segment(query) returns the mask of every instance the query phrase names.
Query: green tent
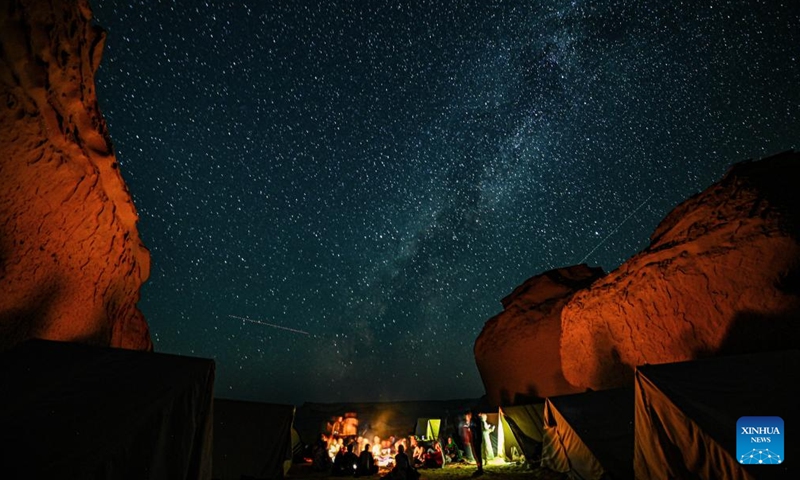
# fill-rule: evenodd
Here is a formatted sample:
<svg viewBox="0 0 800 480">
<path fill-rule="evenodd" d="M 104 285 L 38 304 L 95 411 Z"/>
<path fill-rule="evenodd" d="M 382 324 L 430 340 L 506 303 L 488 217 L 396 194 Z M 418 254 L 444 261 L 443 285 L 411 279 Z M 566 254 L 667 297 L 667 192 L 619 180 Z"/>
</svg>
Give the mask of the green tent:
<svg viewBox="0 0 800 480">
<path fill-rule="evenodd" d="M 438 418 L 418 418 L 414 436 L 428 440 L 440 440 L 440 431 L 442 420 Z"/>
</svg>

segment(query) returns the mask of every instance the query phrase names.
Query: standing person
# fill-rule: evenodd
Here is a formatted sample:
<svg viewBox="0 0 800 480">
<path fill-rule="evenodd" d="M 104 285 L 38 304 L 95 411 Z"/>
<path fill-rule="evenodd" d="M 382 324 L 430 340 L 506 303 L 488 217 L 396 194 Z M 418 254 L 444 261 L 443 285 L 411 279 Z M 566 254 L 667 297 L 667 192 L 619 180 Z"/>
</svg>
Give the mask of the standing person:
<svg viewBox="0 0 800 480">
<path fill-rule="evenodd" d="M 354 436 L 358 435 L 358 419 L 355 415 L 355 413 L 348 413 L 341 421 L 341 431 L 340 435 L 345 436 Z M 343 417 L 339 417 L 340 419 Z"/>
<path fill-rule="evenodd" d="M 482 450 L 483 436 L 483 423 L 476 411 L 474 414 L 470 415 L 470 419 L 469 428 L 471 432 L 472 440 L 473 452 L 477 466 L 477 469 L 473 476 L 478 476 L 483 474 Z"/>
<path fill-rule="evenodd" d="M 495 426 L 488 422 L 488 417 L 486 413 L 480 413 L 479 417 L 480 417 L 483 427 L 483 440 L 484 450 L 483 448 L 484 458 L 488 461 L 494 460 L 494 453 L 490 434 L 495 430 Z"/>
<path fill-rule="evenodd" d="M 343 421 L 343 417 L 339 416 L 331 425 L 331 437 L 335 437 L 337 438 L 343 434 L 342 432 L 344 424 Z"/>
<path fill-rule="evenodd" d="M 464 449 L 464 455 L 466 458 L 467 462 L 471 463 L 475 461 L 472 448 L 472 435 L 470 425 L 472 416 L 470 412 L 466 412 L 463 421 L 459 425 L 459 431 Z"/>
<path fill-rule="evenodd" d="M 338 450 L 339 446 L 336 446 L 336 440 L 340 437 L 342 424 L 342 417 L 340 416 L 336 420 L 332 422 L 328 421 L 328 427 L 330 431 L 330 434 L 328 438 L 328 447 L 331 452 L 331 459 Z"/>
</svg>

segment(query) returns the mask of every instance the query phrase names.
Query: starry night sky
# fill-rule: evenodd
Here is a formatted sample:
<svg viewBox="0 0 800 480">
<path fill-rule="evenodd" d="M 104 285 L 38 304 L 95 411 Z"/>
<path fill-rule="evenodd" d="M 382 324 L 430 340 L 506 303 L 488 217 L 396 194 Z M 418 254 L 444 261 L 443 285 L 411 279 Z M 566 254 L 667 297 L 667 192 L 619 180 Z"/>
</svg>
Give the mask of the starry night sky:
<svg viewBox="0 0 800 480">
<path fill-rule="evenodd" d="M 139 304 L 150 325 L 156 351 L 213 358 L 217 361 L 216 396 L 273 402 L 478 398 L 484 392 L 471 349 L 486 320 L 502 310 L 500 300 L 526 279 L 549 269 L 585 262 L 610 271 L 648 244 L 649 233 L 676 204 L 720 178 L 731 163 L 798 148 L 800 127 L 800 1 L 729 2 L 615 1 L 213 1 L 93 1 L 96 20 L 109 34 L 97 81 L 98 93 L 122 169 L 140 215 L 139 231 L 152 256 L 152 271 Z"/>
</svg>

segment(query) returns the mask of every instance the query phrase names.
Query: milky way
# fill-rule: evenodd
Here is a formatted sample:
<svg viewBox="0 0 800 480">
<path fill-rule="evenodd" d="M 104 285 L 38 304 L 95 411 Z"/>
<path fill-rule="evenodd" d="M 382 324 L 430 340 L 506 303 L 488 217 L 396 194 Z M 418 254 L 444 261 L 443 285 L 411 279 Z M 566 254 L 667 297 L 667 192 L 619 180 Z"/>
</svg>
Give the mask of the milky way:
<svg viewBox="0 0 800 480">
<path fill-rule="evenodd" d="M 140 214 L 139 232 L 152 254 L 153 269 L 139 305 L 148 319 L 157 351 L 214 358 L 217 362 L 216 395 L 223 397 L 279 402 L 464 398 L 484 393 L 471 348 L 485 321 L 501 310 L 500 299 L 533 274 L 582 261 L 611 270 L 642 248 L 659 221 L 682 200 L 720 178 L 731 163 L 797 148 L 800 131 L 800 2 L 670 2 L 490 1 L 185 2 L 94 2 L 96 22 L 109 32 L 105 55 L 98 73 L 98 93 L 123 172 Z"/>
</svg>

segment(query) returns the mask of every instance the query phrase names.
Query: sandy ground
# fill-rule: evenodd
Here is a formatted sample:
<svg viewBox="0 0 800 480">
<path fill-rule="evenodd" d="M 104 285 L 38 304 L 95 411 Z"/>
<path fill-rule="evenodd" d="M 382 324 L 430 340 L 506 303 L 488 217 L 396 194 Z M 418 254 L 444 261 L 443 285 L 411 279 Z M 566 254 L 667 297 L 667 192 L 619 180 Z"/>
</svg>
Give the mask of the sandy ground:
<svg viewBox="0 0 800 480">
<path fill-rule="evenodd" d="M 484 474 L 478 478 L 485 479 L 508 480 L 537 479 L 542 480 L 560 480 L 568 478 L 566 475 L 557 473 L 545 468 L 530 468 L 526 465 L 509 463 L 505 464 L 494 463 L 484 467 Z M 471 479 L 476 469 L 475 465 L 451 464 L 439 469 L 419 469 L 421 476 L 420 480 L 446 480 Z M 314 472 L 308 464 L 295 464 L 289 472 L 287 478 L 295 480 L 310 479 L 322 479 L 327 478 L 334 479 L 346 477 L 334 477 L 324 472 Z M 386 471 L 371 477 L 359 477 L 377 480 Z"/>
</svg>

